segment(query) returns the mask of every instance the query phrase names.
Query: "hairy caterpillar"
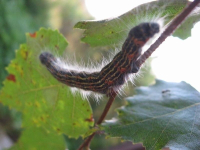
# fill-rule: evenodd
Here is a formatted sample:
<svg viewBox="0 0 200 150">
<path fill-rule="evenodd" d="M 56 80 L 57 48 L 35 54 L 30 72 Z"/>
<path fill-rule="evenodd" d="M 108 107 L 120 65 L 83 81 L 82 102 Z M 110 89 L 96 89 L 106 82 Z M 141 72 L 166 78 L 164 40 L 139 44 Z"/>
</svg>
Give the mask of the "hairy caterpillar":
<svg viewBox="0 0 200 150">
<path fill-rule="evenodd" d="M 155 23 L 141 23 L 141 24 L 131 29 L 126 40 L 125 41 L 122 47 L 122 50 L 116 54 L 112 61 L 102 68 L 100 72 L 95 72 L 91 73 L 87 72 L 80 72 L 73 70 L 64 69 L 63 67 L 58 64 L 58 59 L 48 52 L 41 53 L 39 57 L 42 64 L 45 65 L 49 72 L 59 81 L 71 87 L 79 88 L 87 91 L 91 91 L 103 94 L 109 94 L 109 90 L 112 89 L 116 91 L 123 85 L 127 78 L 129 74 L 138 72 L 139 68 L 135 65 L 135 61 L 140 57 L 141 53 L 141 49 L 146 42 L 147 42 L 149 38 L 153 37 L 155 34 L 159 32 L 159 24 Z"/>
</svg>

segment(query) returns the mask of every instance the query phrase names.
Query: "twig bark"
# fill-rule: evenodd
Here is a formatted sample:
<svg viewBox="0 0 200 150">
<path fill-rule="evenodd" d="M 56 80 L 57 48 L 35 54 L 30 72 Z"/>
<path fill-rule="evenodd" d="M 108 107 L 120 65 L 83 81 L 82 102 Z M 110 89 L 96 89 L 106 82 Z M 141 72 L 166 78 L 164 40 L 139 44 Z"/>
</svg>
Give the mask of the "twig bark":
<svg viewBox="0 0 200 150">
<path fill-rule="evenodd" d="M 155 42 L 155 43 L 151 45 L 149 49 L 136 61 L 136 64 L 139 68 L 150 56 L 159 46 L 168 36 L 172 34 L 175 30 L 184 20 L 191 12 L 200 2 L 200 0 L 195 0 L 186 8 L 185 8 L 183 12 L 171 22 L 171 23 L 161 35 Z M 110 95 L 109 95 L 110 97 L 108 103 L 107 103 L 105 108 L 102 114 L 97 123 L 97 125 L 100 125 L 103 121 L 109 110 L 117 94 L 118 93 L 116 93 L 112 91 Z M 89 150 L 90 143 L 93 138 L 94 137 L 96 133 L 94 133 L 88 137 L 82 144 L 79 148 L 78 150 L 83 150 L 84 148 L 88 150 Z"/>
<path fill-rule="evenodd" d="M 96 124 L 96 125 L 100 125 L 102 123 L 106 116 L 113 102 L 114 101 L 117 94 L 115 91 L 111 90 L 109 95 L 109 99 L 104 109 L 104 110 L 101 115 L 99 119 Z M 85 148 L 87 149 L 85 150 L 89 150 L 90 143 L 93 138 L 94 137 L 96 133 L 94 133 L 88 137 L 82 144 L 79 148 L 78 150 L 83 150 Z"/>
<path fill-rule="evenodd" d="M 111 90 L 110 95 L 110 97 L 106 105 L 106 107 L 105 107 L 103 112 L 97 123 L 97 125 L 100 125 L 102 123 L 106 116 L 113 102 L 114 101 L 117 94 L 115 91 Z"/>
</svg>

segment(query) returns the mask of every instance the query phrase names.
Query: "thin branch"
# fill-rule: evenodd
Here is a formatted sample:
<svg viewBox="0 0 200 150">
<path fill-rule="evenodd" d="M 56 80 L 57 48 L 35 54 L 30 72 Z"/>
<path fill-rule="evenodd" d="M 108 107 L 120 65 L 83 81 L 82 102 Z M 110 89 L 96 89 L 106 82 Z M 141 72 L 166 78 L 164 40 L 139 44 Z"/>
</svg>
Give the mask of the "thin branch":
<svg viewBox="0 0 200 150">
<path fill-rule="evenodd" d="M 185 11 L 181 11 L 183 12 L 177 16 L 166 29 L 161 35 L 150 47 L 136 62 L 136 64 L 139 68 L 146 60 L 147 59 L 151 56 L 151 55 L 159 46 L 166 38 L 172 34 L 175 30 L 185 19 L 191 12 L 200 2 L 200 0 L 194 0 L 188 7 L 183 10 Z"/>
<path fill-rule="evenodd" d="M 113 102 L 114 101 L 117 94 L 116 92 L 112 90 L 110 94 L 110 97 L 108 103 L 107 101 L 106 107 L 105 107 L 103 112 L 97 123 L 97 125 L 100 125 L 102 123 L 106 116 Z"/>
<path fill-rule="evenodd" d="M 111 90 L 109 95 L 109 99 L 104 109 L 104 110 L 101 115 L 97 123 L 97 125 L 100 125 L 102 123 L 106 116 L 113 102 L 114 101 L 117 94 L 115 91 Z M 89 150 L 90 143 L 93 138 L 94 137 L 96 133 L 94 133 L 88 137 L 82 144 L 79 148 L 78 150 L 83 150 L 83 148 L 87 148 L 85 149 Z"/>
<path fill-rule="evenodd" d="M 87 150 L 91 150 L 89 148 L 91 140 L 92 140 L 96 133 L 95 131 L 94 133 L 87 138 L 81 145 L 78 149 L 79 150 L 84 150 L 85 147 L 86 149 Z"/>
<path fill-rule="evenodd" d="M 156 41 L 154 44 L 152 44 L 150 48 L 136 61 L 136 65 L 140 67 L 150 56 L 168 36 L 172 34 L 175 30 L 183 21 L 191 12 L 200 2 L 200 0 L 194 0 L 179 16 L 175 18 L 172 22 L 161 35 Z M 109 96 L 110 97 L 108 103 L 107 103 L 105 108 L 102 114 L 97 123 L 97 125 L 100 125 L 103 121 L 109 110 L 117 94 L 113 91 L 112 90 Z M 87 138 L 82 144 L 79 148 L 78 150 L 82 150 L 85 148 L 88 150 L 89 150 L 90 143 L 94 136 L 95 136 L 96 132 L 95 132 Z"/>
</svg>

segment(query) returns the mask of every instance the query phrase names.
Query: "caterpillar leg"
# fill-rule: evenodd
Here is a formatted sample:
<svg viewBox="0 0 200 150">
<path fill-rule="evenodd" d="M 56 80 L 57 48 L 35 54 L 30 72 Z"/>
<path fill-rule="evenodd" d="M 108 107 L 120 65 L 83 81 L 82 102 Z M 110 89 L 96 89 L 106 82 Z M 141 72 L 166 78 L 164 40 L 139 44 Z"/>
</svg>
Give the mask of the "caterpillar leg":
<svg viewBox="0 0 200 150">
<path fill-rule="evenodd" d="M 135 64 L 135 63 L 134 61 L 131 65 L 130 73 L 137 73 L 138 72 L 140 68 Z"/>
</svg>

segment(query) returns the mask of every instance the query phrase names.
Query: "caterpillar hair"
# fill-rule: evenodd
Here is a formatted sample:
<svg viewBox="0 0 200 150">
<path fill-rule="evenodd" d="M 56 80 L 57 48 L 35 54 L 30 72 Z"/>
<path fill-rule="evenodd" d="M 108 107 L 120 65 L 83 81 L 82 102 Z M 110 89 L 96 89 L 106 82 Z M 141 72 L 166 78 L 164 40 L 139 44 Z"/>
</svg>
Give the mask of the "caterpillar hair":
<svg viewBox="0 0 200 150">
<path fill-rule="evenodd" d="M 71 70 L 65 68 L 59 64 L 60 60 L 52 55 L 52 54 L 48 52 L 44 52 L 40 54 L 39 58 L 41 62 L 54 77 L 59 81 L 71 87 L 75 87 L 87 91 L 91 91 L 102 94 L 109 94 L 109 92 L 112 88 L 116 92 L 120 89 L 125 82 L 129 79 L 128 76 L 134 73 L 137 73 L 139 69 L 135 64 L 136 60 L 140 57 L 141 53 L 141 49 L 147 41 L 155 35 L 155 34 L 159 32 L 160 28 L 158 23 L 150 22 L 152 23 L 146 22 L 147 23 L 142 23 L 135 27 L 131 29 L 123 45 L 121 50 L 115 55 L 111 62 L 106 65 L 98 72 L 91 72 Z"/>
</svg>

